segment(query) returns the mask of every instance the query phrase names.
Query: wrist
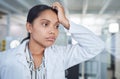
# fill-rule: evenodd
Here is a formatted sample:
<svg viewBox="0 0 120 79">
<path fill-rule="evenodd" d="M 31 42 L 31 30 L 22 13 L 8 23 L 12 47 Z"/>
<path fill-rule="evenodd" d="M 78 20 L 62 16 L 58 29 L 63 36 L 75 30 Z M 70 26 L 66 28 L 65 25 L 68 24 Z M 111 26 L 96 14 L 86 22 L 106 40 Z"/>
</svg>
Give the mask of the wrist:
<svg viewBox="0 0 120 79">
<path fill-rule="evenodd" d="M 64 18 L 61 22 L 62 25 L 68 30 L 69 30 L 70 26 L 69 20 L 66 18 Z"/>
</svg>

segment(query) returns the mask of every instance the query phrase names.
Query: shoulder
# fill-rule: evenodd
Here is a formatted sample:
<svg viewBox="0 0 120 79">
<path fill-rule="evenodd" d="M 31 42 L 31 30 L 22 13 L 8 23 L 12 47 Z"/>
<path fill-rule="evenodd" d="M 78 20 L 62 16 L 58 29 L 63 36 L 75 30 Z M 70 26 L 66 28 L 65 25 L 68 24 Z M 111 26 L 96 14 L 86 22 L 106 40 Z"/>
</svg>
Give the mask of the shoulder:
<svg viewBox="0 0 120 79">
<path fill-rule="evenodd" d="M 0 62 L 5 61 L 10 58 L 13 54 L 13 51 L 16 49 L 8 49 L 8 50 L 1 52 L 0 53 Z"/>
<path fill-rule="evenodd" d="M 52 45 L 52 46 L 48 48 L 49 52 L 51 51 L 52 53 L 60 56 L 60 55 L 64 56 L 63 55 L 70 50 L 72 50 L 72 45 Z"/>
<path fill-rule="evenodd" d="M 66 52 L 73 49 L 74 48 L 78 47 L 80 45 L 76 44 L 76 45 L 69 44 L 67 45 L 52 45 L 50 48 L 53 50 L 55 50 L 59 52 L 59 51 L 61 52 L 63 52 L 61 51 Z"/>
<path fill-rule="evenodd" d="M 13 49 L 8 49 L 8 50 L 1 52 L 0 53 L 0 58 L 4 56 L 7 56 L 11 51 L 12 53 Z"/>
<path fill-rule="evenodd" d="M 57 54 L 60 50 L 60 52 L 65 49 L 66 46 L 57 45 L 53 45 L 50 47 L 48 48 L 51 49 L 51 50 L 56 52 Z"/>
<path fill-rule="evenodd" d="M 7 51 L 0 52 L 0 63 L 11 62 L 9 61 L 13 62 L 11 61 L 16 60 L 16 55 L 19 51 L 20 53 L 20 47 L 22 46 L 18 46 L 18 47 L 6 50 Z M 21 51 L 22 51 L 22 50 L 21 49 Z"/>
<path fill-rule="evenodd" d="M 54 51 L 59 52 L 69 52 L 67 51 L 72 50 L 80 45 L 76 44 L 76 45 L 69 44 L 67 45 L 53 45 L 50 47 L 49 48 Z"/>
</svg>

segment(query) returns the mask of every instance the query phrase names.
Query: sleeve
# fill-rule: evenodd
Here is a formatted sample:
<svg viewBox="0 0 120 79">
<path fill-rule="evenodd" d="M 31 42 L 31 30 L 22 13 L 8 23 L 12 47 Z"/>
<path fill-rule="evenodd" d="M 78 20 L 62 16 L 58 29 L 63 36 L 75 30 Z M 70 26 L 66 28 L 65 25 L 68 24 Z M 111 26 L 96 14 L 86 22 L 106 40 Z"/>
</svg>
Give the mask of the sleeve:
<svg viewBox="0 0 120 79">
<path fill-rule="evenodd" d="M 83 26 L 81 25 L 76 24 L 70 21 L 70 27 L 69 31 L 71 34 L 72 38 L 78 42 L 76 45 L 67 45 L 64 50 L 63 53 L 64 54 L 63 57 L 65 66 L 65 70 L 66 69 L 72 66 L 80 63 L 84 61 L 89 60 L 89 59 L 94 57 L 100 53 L 104 48 L 104 42 L 97 36 L 89 30 Z"/>
</svg>

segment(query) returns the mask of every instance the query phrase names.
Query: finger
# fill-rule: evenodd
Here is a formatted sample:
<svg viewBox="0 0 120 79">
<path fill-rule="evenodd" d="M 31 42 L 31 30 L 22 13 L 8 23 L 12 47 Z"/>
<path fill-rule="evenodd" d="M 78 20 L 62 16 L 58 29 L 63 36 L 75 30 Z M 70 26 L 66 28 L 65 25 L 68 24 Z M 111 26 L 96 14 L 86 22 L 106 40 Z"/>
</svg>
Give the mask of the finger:
<svg viewBox="0 0 120 79">
<path fill-rule="evenodd" d="M 62 6 L 59 2 L 55 2 L 51 5 L 53 6 L 62 7 Z"/>
<path fill-rule="evenodd" d="M 56 5 L 52 5 L 53 10 L 54 9 L 58 9 L 58 6 Z"/>
<path fill-rule="evenodd" d="M 59 6 L 58 4 L 54 3 L 52 6 L 52 8 L 58 10 Z"/>
</svg>

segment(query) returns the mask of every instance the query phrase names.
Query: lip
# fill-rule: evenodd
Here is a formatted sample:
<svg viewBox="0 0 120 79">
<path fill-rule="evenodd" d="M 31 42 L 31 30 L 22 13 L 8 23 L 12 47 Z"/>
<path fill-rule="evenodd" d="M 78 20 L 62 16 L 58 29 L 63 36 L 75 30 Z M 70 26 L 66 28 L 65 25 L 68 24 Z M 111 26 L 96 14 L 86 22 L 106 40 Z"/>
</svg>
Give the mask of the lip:
<svg viewBox="0 0 120 79">
<path fill-rule="evenodd" d="M 54 42 L 56 39 L 54 36 L 51 36 L 46 38 L 48 42 L 49 41 Z"/>
</svg>

